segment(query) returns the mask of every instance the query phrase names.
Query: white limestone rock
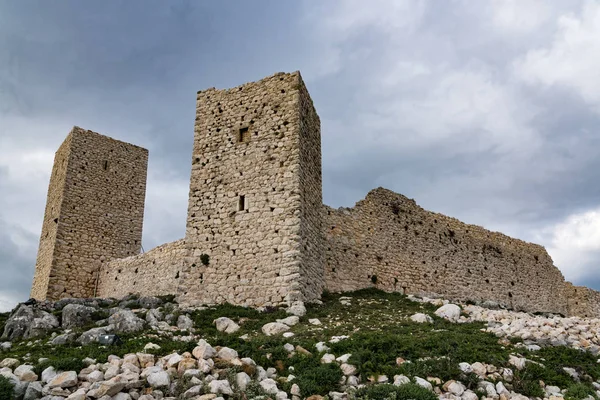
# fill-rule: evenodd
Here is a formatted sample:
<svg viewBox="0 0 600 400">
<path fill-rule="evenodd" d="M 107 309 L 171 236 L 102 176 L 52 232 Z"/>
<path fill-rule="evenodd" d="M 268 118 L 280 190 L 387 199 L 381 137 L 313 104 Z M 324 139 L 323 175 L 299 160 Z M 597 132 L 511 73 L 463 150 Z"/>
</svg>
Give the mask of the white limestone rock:
<svg viewBox="0 0 600 400">
<path fill-rule="evenodd" d="M 217 354 L 217 357 L 221 359 L 226 361 L 230 361 L 238 358 L 238 354 L 237 351 L 227 347 L 222 347 Z"/>
<path fill-rule="evenodd" d="M 251 381 L 251 379 L 249 375 L 244 372 L 240 372 L 236 374 L 236 384 L 239 389 L 243 392 L 245 391 L 247 386 Z"/>
<path fill-rule="evenodd" d="M 221 317 L 214 320 L 213 323 L 215 323 L 217 331 L 224 332 L 230 334 L 237 332 L 240 328 L 240 326 L 232 320 L 229 318 L 225 317 Z"/>
<path fill-rule="evenodd" d="M 399 386 L 410 383 L 411 382 L 409 378 L 404 375 L 395 375 L 393 384 L 396 386 Z"/>
<path fill-rule="evenodd" d="M 260 383 L 260 385 L 266 393 L 271 394 L 276 394 L 280 391 L 277 387 L 277 383 L 272 379 L 268 378 L 263 380 Z"/>
<path fill-rule="evenodd" d="M 434 321 L 433 320 L 430 316 L 423 313 L 415 313 L 417 314 L 413 314 L 410 318 L 413 322 L 422 323 L 431 323 Z"/>
<path fill-rule="evenodd" d="M 461 310 L 459 306 L 454 304 L 446 304 L 436 310 L 435 314 L 440 317 L 446 319 L 450 321 L 458 321 L 460 316 Z"/>
<path fill-rule="evenodd" d="M 165 371 L 161 371 L 157 372 L 154 372 L 150 374 L 147 378 L 148 384 L 155 388 L 160 387 L 168 387 L 170 384 L 170 379 L 169 374 Z"/>
<path fill-rule="evenodd" d="M 198 341 L 197 346 L 192 352 L 193 356 L 197 358 L 198 359 L 208 359 L 214 357 L 217 353 L 215 349 L 208 343 L 204 340 L 202 339 Z"/>
<path fill-rule="evenodd" d="M 269 323 L 265 324 L 262 328 L 262 331 L 265 335 L 270 336 L 282 334 L 282 333 L 287 331 L 291 328 L 287 325 L 282 323 L 276 322 L 271 322 L 273 323 Z"/>
<path fill-rule="evenodd" d="M 57 375 L 51 380 L 48 383 L 49 388 L 54 388 L 58 387 L 63 388 L 68 388 L 77 385 L 78 381 L 77 373 L 74 371 L 67 371 L 61 373 Z"/>
<path fill-rule="evenodd" d="M 276 322 L 281 323 L 282 323 L 291 327 L 299 323 L 300 319 L 299 317 L 294 315 L 295 316 L 290 316 L 286 318 L 282 319 L 277 319 Z"/>
<path fill-rule="evenodd" d="M 214 380 L 209 383 L 209 389 L 211 393 L 218 394 L 222 394 L 231 395 L 233 394 L 233 390 L 231 388 L 229 381 L 225 380 Z"/>
<path fill-rule="evenodd" d="M 304 316 L 306 313 L 306 308 L 303 302 L 301 301 L 296 301 L 292 303 L 292 305 L 285 311 L 289 314 L 291 314 L 300 317 Z"/>
<path fill-rule="evenodd" d="M 177 320 L 177 327 L 182 330 L 190 330 L 193 328 L 194 324 L 192 320 L 187 316 L 185 315 L 180 315 Z"/>
<path fill-rule="evenodd" d="M 431 383 L 428 381 L 424 379 L 419 377 L 415 377 L 415 383 L 420 386 L 425 388 L 431 391 L 433 391 L 433 387 Z"/>
<path fill-rule="evenodd" d="M 33 370 L 34 367 L 30 365 L 20 365 L 14 370 L 14 374 L 20 381 L 31 382 L 38 380 L 38 376 Z"/>
</svg>

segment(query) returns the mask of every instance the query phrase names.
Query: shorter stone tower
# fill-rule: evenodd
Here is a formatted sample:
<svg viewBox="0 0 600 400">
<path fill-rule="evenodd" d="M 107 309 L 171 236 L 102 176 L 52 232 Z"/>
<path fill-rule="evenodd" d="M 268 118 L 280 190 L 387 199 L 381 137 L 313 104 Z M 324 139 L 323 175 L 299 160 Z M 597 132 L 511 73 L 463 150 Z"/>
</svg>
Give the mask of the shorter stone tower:
<svg viewBox="0 0 600 400">
<path fill-rule="evenodd" d="M 41 300 L 54 300 L 66 297 L 94 297 L 97 278 L 97 271 L 102 263 L 140 253 L 147 170 L 148 153 L 146 149 L 110 138 L 88 130 L 74 127 L 56 153 L 50 181 L 31 297 Z"/>
<path fill-rule="evenodd" d="M 299 300 L 311 301 L 320 297 L 324 284 L 324 236 L 322 230 L 322 207 L 320 121 L 299 72 L 281 73 L 227 90 L 209 89 L 198 93 L 186 235 L 186 243 L 190 252 L 179 286 L 180 300 L 188 304 L 217 303 L 227 302 L 252 306 L 272 305 Z"/>
</svg>

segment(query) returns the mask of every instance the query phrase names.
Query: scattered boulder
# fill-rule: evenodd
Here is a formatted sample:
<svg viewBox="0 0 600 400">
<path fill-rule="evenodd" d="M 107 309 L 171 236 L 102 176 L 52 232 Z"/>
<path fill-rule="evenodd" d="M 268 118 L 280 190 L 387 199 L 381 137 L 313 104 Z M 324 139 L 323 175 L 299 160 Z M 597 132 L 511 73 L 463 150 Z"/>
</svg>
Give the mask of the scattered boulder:
<svg viewBox="0 0 600 400">
<path fill-rule="evenodd" d="M 97 336 L 107 334 L 111 332 L 111 328 L 108 326 L 105 327 L 101 327 L 93 328 L 83 333 L 79 336 L 76 341 L 82 345 L 85 345 L 99 341 Z"/>
<path fill-rule="evenodd" d="M 163 319 L 164 317 L 163 313 L 158 310 L 159 309 L 150 309 L 146 314 L 146 321 L 149 325 L 153 327 L 158 325 Z"/>
<path fill-rule="evenodd" d="M 78 381 L 77 373 L 74 371 L 67 371 L 59 374 L 49 381 L 48 384 L 49 388 L 56 388 L 58 387 L 63 388 L 67 388 L 72 387 L 77 385 Z"/>
<path fill-rule="evenodd" d="M 291 306 L 285 311 L 289 314 L 291 314 L 300 317 L 304 316 L 306 313 L 306 308 L 303 302 L 301 301 L 296 301 L 291 304 Z"/>
<path fill-rule="evenodd" d="M 285 324 L 286 325 L 291 327 L 299 323 L 300 319 L 299 317 L 294 315 L 283 319 L 280 319 L 276 320 L 276 322 Z"/>
<path fill-rule="evenodd" d="M 435 314 L 440 317 L 446 319 L 450 321 L 458 321 L 460 316 L 461 310 L 459 306 L 454 304 L 447 304 L 442 306 L 435 311 Z"/>
<path fill-rule="evenodd" d="M 233 391 L 230 386 L 229 381 L 224 379 L 225 380 L 214 380 L 209 383 L 209 388 L 211 393 L 217 394 L 221 394 L 232 395 Z"/>
<path fill-rule="evenodd" d="M 138 299 L 138 302 L 141 307 L 148 309 L 155 309 L 163 304 L 163 302 L 160 298 L 152 296 L 143 296 Z"/>
<path fill-rule="evenodd" d="M 236 332 L 240 329 L 239 325 L 229 318 L 225 317 L 220 317 L 213 321 L 214 322 L 218 331 L 227 333 L 231 334 Z"/>
<path fill-rule="evenodd" d="M 38 377 L 38 376 L 33 370 L 34 367 L 30 365 L 21 365 L 14 370 L 14 374 L 20 381 L 31 382 L 37 381 Z"/>
<path fill-rule="evenodd" d="M 53 315 L 45 311 L 36 308 L 32 305 L 26 305 L 21 303 L 13 311 L 6 322 L 2 338 L 11 341 L 23 338 L 25 339 L 40 336 L 45 334 L 50 330 L 59 327 L 59 320 Z"/>
<path fill-rule="evenodd" d="M 79 304 L 67 304 L 62 310 L 62 328 L 65 329 L 80 327 L 90 324 L 93 320 L 93 316 L 97 309 Z"/>
<path fill-rule="evenodd" d="M 238 352 L 230 348 L 226 347 L 222 347 L 219 351 L 216 356 L 221 359 L 225 361 L 230 361 L 238 358 Z"/>
<path fill-rule="evenodd" d="M 428 381 L 424 379 L 419 377 L 415 377 L 415 383 L 420 386 L 425 388 L 431 391 L 433 391 L 433 387 L 431 383 Z"/>
<path fill-rule="evenodd" d="M 114 327 L 114 331 L 117 333 L 134 333 L 143 330 L 144 326 L 144 320 L 136 316 L 134 312 L 130 310 L 120 310 L 112 314 L 109 318 L 109 324 Z"/>
<path fill-rule="evenodd" d="M 192 352 L 193 356 L 198 359 L 208 359 L 214 357 L 217 353 L 215 349 L 203 339 L 202 339 L 198 341 L 197 346 Z"/>
<path fill-rule="evenodd" d="M 149 384 L 153 387 L 157 388 L 158 387 L 168 387 L 170 384 L 170 379 L 169 374 L 165 371 L 160 371 L 154 372 L 148 375 L 147 379 L 148 383 Z"/>
<path fill-rule="evenodd" d="M 193 328 L 194 324 L 192 320 L 187 316 L 185 315 L 180 315 L 177 320 L 177 327 L 182 330 L 190 330 Z"/>
<path fill-rule="evenodd" d="M 270 336 L 282 334 L 282 333 L 287 331 L 291 328 L 287 325 L 279 322 L 271 322 L 273 323 L 269 323 L 265 324 L 262 328 L 262 331 L 265 335 Z"/>
<path fill-rule="evenodd" d="M 433 319 L 429 316 L 423 313 L 417 313 L 413 315 L 409 318 L 414 322 L 421 323 L 432 323 L 433 321 Z"/>
</svg>

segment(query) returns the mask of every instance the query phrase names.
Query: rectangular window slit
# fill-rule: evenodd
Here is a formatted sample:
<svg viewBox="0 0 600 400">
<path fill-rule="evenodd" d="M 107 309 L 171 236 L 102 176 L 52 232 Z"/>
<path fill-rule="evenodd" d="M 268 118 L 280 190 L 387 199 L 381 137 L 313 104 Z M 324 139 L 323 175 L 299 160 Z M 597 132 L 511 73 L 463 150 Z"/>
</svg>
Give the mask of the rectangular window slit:
<svg viewBox="0 0 600 400">
<path fill-rule="evenodd" d="M 238 135 L 238 142 L 242 143 L 243 142 L 248 142 L 250 139 L 250 135 L 248 126 L 244 128 L 240 128 Z"/>
<path fill-rule="evenodd" d="M 245 197 L 246 196 L 243 195 L 239 196 L 238 207 L 238 211 L 243 211 L 245 208 Z"/>
</svg>

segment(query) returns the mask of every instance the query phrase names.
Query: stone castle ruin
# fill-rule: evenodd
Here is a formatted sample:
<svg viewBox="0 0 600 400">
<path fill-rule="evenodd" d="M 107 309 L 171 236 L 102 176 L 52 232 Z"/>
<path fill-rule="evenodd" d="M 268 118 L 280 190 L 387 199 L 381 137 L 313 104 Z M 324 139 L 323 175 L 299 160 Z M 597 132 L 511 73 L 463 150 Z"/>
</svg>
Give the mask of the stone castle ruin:
<svg viewBox="0 0 600 400">
<path fill-rule="evenodd" d="M 456 300 L 491 301 L 516 310 L 600 317 L 600 292 L 566 282 L 543 247 L 516 239 L 422 209 L 412 200 L 381 187 L 372 191 L 353 208 L 333 209 L 322 204 L 320 120 L 299 72 L 278 74 L 227 90 L 210 89 L 198 92 L 188 209 L 185 237 L 140 254 L 148 155 L 147 150 L 75 126 L 56 153 L 51 177 L 31 297 L 52 300 L 69 297 L 121 297 L 134 292 L 143 295 L 176 294 L 180 302 L 188 305 L 228 303 L 254 307 L 317 300 L 324 290 L 338 292 L 373 287 L 410 294 L 439 295 Z"/>
</svg>

